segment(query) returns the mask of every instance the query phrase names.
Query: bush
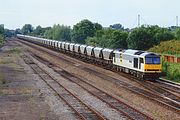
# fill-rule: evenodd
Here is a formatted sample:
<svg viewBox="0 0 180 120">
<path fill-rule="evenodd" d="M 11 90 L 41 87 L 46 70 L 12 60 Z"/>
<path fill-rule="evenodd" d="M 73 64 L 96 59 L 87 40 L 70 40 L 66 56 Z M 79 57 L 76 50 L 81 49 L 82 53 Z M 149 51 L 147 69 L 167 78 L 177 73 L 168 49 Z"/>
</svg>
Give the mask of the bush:
<svg viewBox="0 0 180 120">
<path fill-rule="evenodd" d="M 180 54 L 180 46 L 179 48 L 180 44 L 180 40 L 171 40 L 169 41 L 164 41 L 160 43 L 160 44 L 149 49 L 148 51 L 153 52 L 159 53 L 170 54 L 174 54 L 172 55 L 176 54 Z"/>
<path fill-rule="evenodd" d="M 163 62 L 162 65 L 162 72 L 166 74 L 166 78 L 173 81 L 178 82 L 180 82 L 180 64 L 179 63 L 175 63 Z"/>
<path fill-rule="evenodd" d="M 0 36 L 0 47 L 4 42 L 4 37 L 1 33 Z"/>
<path fill-rule="evenodd" d="M 180 28 L 178 28 L 177 30 L 176 28 L 175 35 L 177 40 L 180 40 Z"/>
</svg>

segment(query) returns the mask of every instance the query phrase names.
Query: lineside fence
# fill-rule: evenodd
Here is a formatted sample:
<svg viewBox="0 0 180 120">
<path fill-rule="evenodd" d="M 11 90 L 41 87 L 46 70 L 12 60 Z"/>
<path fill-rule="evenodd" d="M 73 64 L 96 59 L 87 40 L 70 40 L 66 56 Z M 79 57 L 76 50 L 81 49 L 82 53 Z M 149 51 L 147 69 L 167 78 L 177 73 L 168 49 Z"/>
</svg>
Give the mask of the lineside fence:
<svg viewBox="0 0 180 120">
<path fill-rule="evenodd" d="M 165 59 L 163 60 L 169 62 L 174 63 L 180 63 L 180 56 L 173 55 L 164 54 L 161 56 Z"/>
</svg>

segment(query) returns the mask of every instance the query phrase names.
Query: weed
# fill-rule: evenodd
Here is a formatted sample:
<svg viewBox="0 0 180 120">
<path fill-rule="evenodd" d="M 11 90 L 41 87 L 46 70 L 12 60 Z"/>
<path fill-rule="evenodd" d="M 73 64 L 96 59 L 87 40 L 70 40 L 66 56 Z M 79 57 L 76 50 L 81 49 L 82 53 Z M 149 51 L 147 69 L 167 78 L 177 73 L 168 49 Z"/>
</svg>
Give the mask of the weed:
<svg viewBox="0 0 180 120">
<path fill-rule="evenodd" d="M 6 58 L 2 58 L 1 60 L 0 58 L 0 64 L 6 64 L 13 63 L 13 60 L 11 59 Z"/>
<path fill-rule="evenodd" d="M 165 54 L 180 55 L 180 46 L 179 48 L 180 44 L 180 40 L 171 40 L 169 41 L 165 41 L 160 43 L 159 45 L 155 46 L 152 48 L 147 51 L 149 51 L 158 53 Z"/>
<path fill-rule="evenodd" d="M 162 68 L 162 72 L 166 74 L 166 78 L 173 81 L 178 82 L 180 82 L 180 64 L 179 63 L 175 63 L 163 62 L 162 66 L 163 66 Z"/>
<path fill-rule="evenodd" d="M 20 54 L 21 52 L 22 51 L 18 48 L 14 48 L 10 50 L 7 52 L 14 54 Z"/>
<path fill-rule="evenodd" d="M 5 84 L 6 83 L 4 75 L 1 73 L 0 74 L 0 84 Z"/>
</svg>

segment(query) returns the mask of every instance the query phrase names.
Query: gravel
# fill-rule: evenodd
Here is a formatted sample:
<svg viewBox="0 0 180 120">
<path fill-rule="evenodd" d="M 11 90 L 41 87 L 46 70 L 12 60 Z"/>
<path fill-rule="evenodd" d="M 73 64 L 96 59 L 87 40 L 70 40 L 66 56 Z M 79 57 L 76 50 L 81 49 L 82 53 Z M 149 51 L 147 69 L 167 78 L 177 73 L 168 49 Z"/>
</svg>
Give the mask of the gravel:
<svg viewBox="0 0 180 120">
<path fill-rule="evenodd" d="M 38 55 L 49 61 L 50 61 L 55 64 L 62 68 L 71 73 L 73 73 L 81 77 L 82 78 L 86 78 L 89 83 L 93 84 L 98 87 L 104 91 L 105 91 L 132 106 L 154 117 L 154 119 L 160 119 L 167 120 L 171 119 L 172 120 L 176 120 L 180 118 L 180 115 L 173 111 L 163 107 L 156 103 L 152 101 L 135 94 L 122 88 L 122 87 L 112 83 L 113 82 L 106 81 L 94 75 L 82 70 L 79 66 L 86 67 L 90 67 L 90 68 L 98 70 L 100 72 L 102 72 L 108 74 L 108 75 L 120 78 L 123 80 L 127 81 L 127 79 L 122 77 L 115 73 L 113 73 L 110 71 L 97 67 L 96 66 L 87 64 L 80 61 L 66 56 L 60 53 L 59 54 L 60 55 L 64 58 L 67 58 L 72 61 L 78 63 L 73 65 L 69 64 L 63 60 L 55 58 L 45 54 L 43 54 L 39 51 L 33 50 L 35 49 L 29 49 Z M 59 53 L 54 52 L 52 52 L 57 54 Z M 133 81 L 132 84 L 134 84 Z M 50 51 L 52 50 L 47 50 Z"/>
<path fill-rule="evenodd" d="M 58 74 L 54 72 L 51 68 L 49 68 L 43 64 L 39 62 L 36 60 L 34 60 L 36 64 L 37 62 L 41 67 L 42 68 L 44 69 L 52 75 L 53 75 L 53 77 L 57 79 L 59 83 L 65 87 L 70 91 L 77 96 L 85 103 L 89 106 L 90 106 L 94 109 L 96 110 L 104 116 L 108 118 L 109 119 L 113 120 L 117 120 L 121 119 L 124 120 L 128 118 L 123 117 L 123 115 L 119 113 L 119 112 L 114 109 L 110 107 L 105 103 L 100 100 L 94 96 L 90 94 L 86 91 L 80 87 L 76 84 L 64 78 Z"/>
</svg>

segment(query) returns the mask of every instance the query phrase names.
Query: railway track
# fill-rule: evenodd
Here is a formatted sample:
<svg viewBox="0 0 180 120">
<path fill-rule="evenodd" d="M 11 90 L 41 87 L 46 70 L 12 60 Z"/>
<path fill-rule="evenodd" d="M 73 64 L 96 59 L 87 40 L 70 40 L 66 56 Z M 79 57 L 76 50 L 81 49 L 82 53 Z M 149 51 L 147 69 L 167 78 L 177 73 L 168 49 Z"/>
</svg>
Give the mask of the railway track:
<svg viewBox="0 0 180 120">
<path fill-rule="evenodd" d="M 141 89 L 130 84 L 118 79 L 112 77 L 105 74 L 104 74 L 92 69 L 80 66 L 77 66 L 84 70 L 93 74 L 97 75 L 99 77 L 109 81 L 114 82 L 114 83 L 119 85 L 135 93 L 143 96 L 147 98 L 155 101 L 169 108 L 171 108 L 179 112 L 180 108 L 180 107 L 179 103 L 176 102 L 169 99 L 158 94 L 158 95 L 152 92 L 145 90 Z M 69 64 L 73 64 L 74 65 L 75 63 L 66 59 L 61 56 L 58 56 L 56 55 L 43 50 L 38 47 L 36 47 L 30 43 L 22 41 L 20 42 L 22 42 L 27 45 L 28 45 L 45 53 L 50 54 L 50 55 L 63 60 Z"/>
<path fill-rule="evenodd" d="M 151 120 L 153 119 L 149 116 L 132 107 L 125 103 L 121 101 L 109 94 L 103 91 L 91 84 L 87 82 L 87 80 L 81 78 L 71 73 L 70 73 L 63 69 L 55 65 L 44 59 L 39 57 L 40 56 L 34 55 L 32 56 L 40 61 L 45 64 L 59 74 L 70 81 L 73 82 L 91 94 L 95 96 L 99 99 L 107 104 L 111 107 L 115 109 L 130 119 L 135 120 Z"/>
<path fill-rule="evenodd" d="M 180 105 L 180 96 L 179 96 L 175 94 L 170 91 L 169 90 L 167 87 L 168 86 L 162 87 L 161 88 L 161 84 L 156 84 L 156 83 L 152 81 L 148 81 L 138 80 L 138 79 L 133 77 L 129 77 L 129 79 L 133 79 L 131 80 L 135 81 L 143 87 L 153 92 L 154 93 L 159 94 L 159 96 L 166 97 L 171 100 L 175 102 Z"/>
<path fill-rule="evenodd" d="M 39 75 L 39 76 L 54 92 L 70 107 L 76 114 L 80 119 L 85 120 L 106 120 L 106 118 L 96 111 L 84 103 L 76 96 L 68 90 L 63 86 L 57 82 L 57 80 L 51 76 L 51 75 L 41 68 L 30 59 L 30 57 L 24 56 L 23 57 L 23 58 L 26 64 L 27 64 L 33 69 L 35 73 Z M 58 84 L 58 88 L 57 86 Z"/>
<path fill-rule="evenodd" d="M 99 77 L 105 80 L 110 81 L 118 85 L 122 86 L 122 87 L 135 93 L 145 97 L 149 99 L 153 100 L 159 103 L 168 107 L 168 108 L 172 108 L 178 112 L 180 111 L 180 104 L 175 101 L 172 101 L 172 100 L 161 95 L 155 93 L 149 90 L 145 90 L 130 84 L 123 81 L 119 79 L 117 79 L 113 77 L 107 75 L 103 73 L 99 73 L 98 71 L 87 68 L 84 68 L 86 71 L 92 73 L 90 74 L 94 74 Z"/>
<path fill-rule="evenodd" d="M 155 81 L 154 82 L 154 83 L 161 87 L 170 91 L 176 92 L 176 93 L 180 94 L 180 85 L 178 84 L 167 81 L 167 80 L 160 79 Z"/>
<path fill-rule="evenodd" d="M 180 87 L 180 83 L 173 82 L 165 79 L 164 78 L 160 78 L 157 80 L 166 84 L 173 85 L 177 87 Z"/>
<path fill-rule="evenodd" d="M 168 83 L 168 84 L 159 80 L 153 81 L 146 81 L 140 80 L 135 77 L 131 76 L 124 76 L 127 74 L 121 73 L 117 73 L 125 77 L 130 79 L 130 80 L 134 81 L 139 84 L 143 87 L 154 93 L 158 94 L 158 95 L 167 99 L 169 99 L 169 101 L 175 102 L 173 103 L 177 108 L 177 110 L 180 110 L 180 97 L 179 95 L 180 91 L 180 87 L 177 85 L 175 86 L 171 84 Z"/>
<path fill-rule="evenodd" d="M 179 102 L 180 105 L 180 96 L 177 95 L 172 92 L 176 92 L 178 94 L 180 92 L 178 89 L 177 91 L 175 87 L 174 86 L 174 91 L 171 89 L 173 89 L 172 86 L 165 85 L 163 84 L 159 84 L 156 82 L 146 81 L 145 85 L 146 83 L 147 85 L 150 89 L 154 89 L 154 91 L 163 95 L 169 98 L 178 102 Z"/>
</svg>

